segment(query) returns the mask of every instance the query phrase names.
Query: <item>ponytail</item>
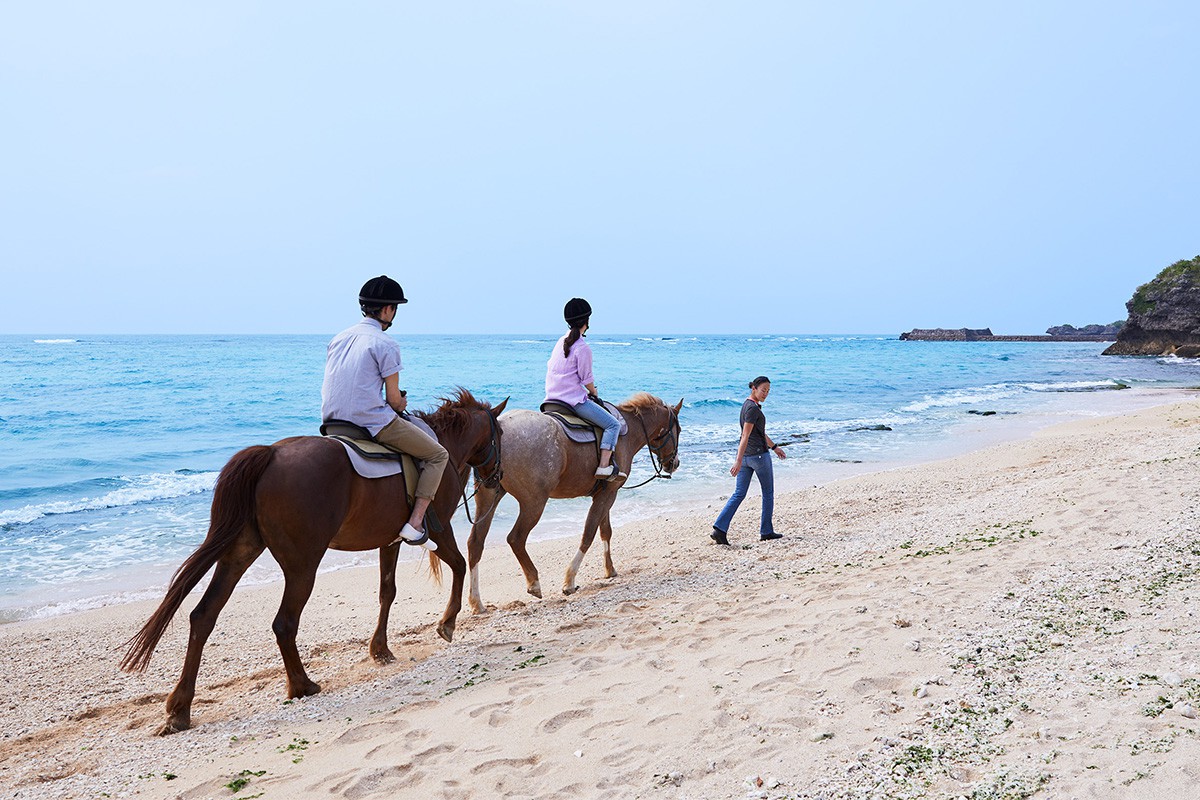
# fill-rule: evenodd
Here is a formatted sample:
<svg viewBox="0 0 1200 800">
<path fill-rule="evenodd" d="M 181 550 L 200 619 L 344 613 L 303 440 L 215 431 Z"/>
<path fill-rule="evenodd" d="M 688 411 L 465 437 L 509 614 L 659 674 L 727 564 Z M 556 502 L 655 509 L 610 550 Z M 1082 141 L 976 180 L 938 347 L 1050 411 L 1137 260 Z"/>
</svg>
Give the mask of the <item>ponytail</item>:
<svg viewBox="0 0 1200 800">
<path fill-rule="evenodd" d="M 564 341 L 564 357 L 569 357 L 570 350 L 574 343 L 578 341 L 581 338 L 582 334 L 581 330 L 582 326 L 578 327 L 572 326 L 568 335 Z"/>
</svg>

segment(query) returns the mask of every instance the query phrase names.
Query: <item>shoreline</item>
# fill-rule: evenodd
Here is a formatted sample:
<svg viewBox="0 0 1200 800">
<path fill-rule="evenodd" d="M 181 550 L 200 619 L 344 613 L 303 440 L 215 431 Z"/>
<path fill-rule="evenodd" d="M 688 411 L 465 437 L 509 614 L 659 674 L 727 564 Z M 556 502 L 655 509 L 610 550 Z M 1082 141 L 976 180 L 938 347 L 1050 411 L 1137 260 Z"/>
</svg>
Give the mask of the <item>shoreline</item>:
<svg viewBox="0 0 1200 800">
<path fill-rule="evenodd" d="M 1020 441 L 1046 427 L 1074 420 L 1114 415 L 1182 400 L 1195 395 L 1196 390 L 1179 387 L 1143 388 L 1089 393 L 1092 408 L 1038 409 L 963 420 L 939 438 L 920 442 L 919 452 L 904 454 L 885 452 L 877 460 L 823 461 L 783 465 L 776 462 L 776 492 L 781 493 L 822 486 L 848 478 L 945 460 L 1007 442 Z M 139 602 L 159 602 L 168 580 L 185 553 L 165 571 L 157 585 L 133 587 L 71 600 L 63 610 L 50 610 L 55 604 L 35 605 L 41 601 L 0 613 L 0 629 L 11 624 L 48 619 Z M 617 527 L 649 521 L 660 514 L 684 514 L 705 504 L 715 516 L 732 488 L 732 478 L 703 479 L 683 492 L 628 513 L 628 502 L 614 505 L 613 522 Z M 542 520 L 529 537 L 530 543 L 578 537 L 586 512 L 586 500 L 551 501 Z M 375 569 L 376 551 L 330 551 L 318 571 L 319 576 L 348 570 Z M 243 587 L 269 587 L 281 583 L 283 575 L 268 554 L 263 554 L 238 586 Z M 502 537 L 516 516 L 516 503 L 507 496 L 499 507 L 486 548 L 506 547 Z M 461 507 L 453 519 L 462 552 L 470 526 Z M 401 553 L 401 564 L 425 562 L 421 554 L 406 550 Z M 136 568 L 123 583 L 130 584 L 149 572 Z M 207 584 L 206 578 L 195 591 L 202 591 Z M 639 480 L 645 476 L 635 474 L 630 480 Z M 653 484 L 638 491 L 653 491 Z M 1061 402 L 1064 397 L 1050 395 Z"/>
<path fill-rule="evenodd" d="M 796 534 L 774 544 L 755 541 L 757 496 L 750 496 L 729 532 L 734 548 L 717 548 L 706 541 L 707 508 L 619 527 L 612 538 L 618 578 L 603 580 L 596 548 L 582 564 L 580 593 L 564 599 L 556 588 L 576 541 L 561 538 L 532 544 L 547 599 L 532 600 L 507 547 L 484 551 L 482 582 L 488 615 L 462 615 L 455 643 L 446 646 L 431 631 L 447 593 L 402 567 L 390 633 L 398 663 L 380 667 L 365 657 L 375 611 L 375 571 L 345 570 L 320 578 L 300 629 L 301 653 L 322 694 L 287 703 L 270 621 L 278 593 L 265 586 L 235 592 L 205 652 L 191 731 L 162 739 L 151 736 L 180 663 L 188 602 L 143 676 L 116 673 L 117 649 L 157 604 L 144 602 L 0 627 L 8 699 L 0 737 L 0 778 L 20 797 L 130 796 L 199 798 L 233 793 L 223 788 L 246 770 L 246 796 L 282 797 L 318 790 L 371 798 L 475 791 L 502 797 L 627 797 L 683 787 L 684 796 L 744 797 L 749 788 L 773 798 L 844 797 L 871 786 L 889 796 L 929 796 L 989 787 L 1118 798 L 1130 790 L 1187 793 L 1200 747 L 1190 714 L 1200 703 L 1200 669 L 1193 656 L 1200 632 L 1189 606 L 1200 596 L 1200 520 L 1187 495 L 1190 462 L 1200 450 L 1200 410 L 1194 400 L 1045 428 L 1027 437 L 945 460 L 861 475 L 777 496 L 777 521 Z"/>
</svg>

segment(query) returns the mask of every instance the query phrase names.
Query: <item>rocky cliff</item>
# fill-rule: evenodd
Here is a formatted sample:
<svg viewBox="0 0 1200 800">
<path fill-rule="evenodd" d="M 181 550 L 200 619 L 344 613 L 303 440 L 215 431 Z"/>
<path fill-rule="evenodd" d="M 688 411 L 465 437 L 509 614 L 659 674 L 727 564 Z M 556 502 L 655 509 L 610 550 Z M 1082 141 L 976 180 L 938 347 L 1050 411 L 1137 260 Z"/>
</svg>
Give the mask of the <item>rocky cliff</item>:
<svg viewBox="0 0 1200 800">
<path fill-rule="evenodd" d="M 1138 288 L 1126 305 L 1130 316 L 1117 336 L 1117 341 L 1103 352 L 1107 355 L 1176 355 L 1194 357 L 1200 355 L 1200 255 L 1190 260 L 1181 260 L 1162 270 L 1156 278 Z"/>
</svg>

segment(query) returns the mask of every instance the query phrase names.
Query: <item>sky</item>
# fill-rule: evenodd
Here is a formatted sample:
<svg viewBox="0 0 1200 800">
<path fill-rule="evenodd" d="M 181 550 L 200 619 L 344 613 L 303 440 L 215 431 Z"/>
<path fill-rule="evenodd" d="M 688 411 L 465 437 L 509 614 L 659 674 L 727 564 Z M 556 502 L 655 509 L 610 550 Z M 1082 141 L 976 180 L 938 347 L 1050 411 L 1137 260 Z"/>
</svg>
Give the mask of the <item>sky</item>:
<svg viewBox="0 0 1200 800">
<path fill-rule="evenodd" d="M 995 333 L 1040 333 L 1049 325 L 1103 323 L 1126 318 L 1125 301 L 1164 266 L 1200 254 L 1200 105 L 1195 102 L 1200 73 L 1200 4 L 1193 2 L 672 2 L 667 0 L 289 3 L 52 2 L 0 5 L 0 333 L 334 333 L 358 320 L 357 291 L 366 279 L 384 273 L 400 281 L 410 299 L 395 324 L 406 333 L 558 333 L 566 299 L 581 295 L 593 305 L 592 333 L 895 333 L 915 327 L 991 327 Z"/>
</svg>

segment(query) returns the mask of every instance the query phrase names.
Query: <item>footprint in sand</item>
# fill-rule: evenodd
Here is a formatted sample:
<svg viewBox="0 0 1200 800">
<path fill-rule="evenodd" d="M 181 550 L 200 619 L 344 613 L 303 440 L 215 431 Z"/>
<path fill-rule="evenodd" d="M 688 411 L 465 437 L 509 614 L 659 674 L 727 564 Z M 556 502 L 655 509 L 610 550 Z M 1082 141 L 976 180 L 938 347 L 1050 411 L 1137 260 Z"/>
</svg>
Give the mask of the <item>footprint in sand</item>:
<svg viewBox="0 0 1200 800">
<path fill-rule="evenodd" d="M 335 741 L 342 744 L 350 744 L 375 738 L 393 737 L 403 732 L 407 725 L 402 720 L 389 720 L 366 723 L 351 727 L 337 737 Z"/>
<path fill-rule="evenodd" d="M 521 758 L 504 758 L 494 759 L 482 762 L 470 769 L 471 774 L 476 775 L 492 771 L 499 768 L 524 768 L 534 766 L 538 764 L 540 760 L 540 756 L 536 755 L 531 755 Z"/>
<path fill-rule="evenodd" d="M 551 717 L 541 724 L 540 729 L 547 733 L 553 733 L 573 722 L 587 719 L 593 716 L 593 711 L 588 708 L 579 708 L 562 712 Z"/>
<path fill-rule="evenodd" d="M 326 793 L 354 800 L 358 798 L 384 796 L 408 787 L 419 781 L 423 776 L 421 772 L 413 770 L 413 764 L 401 764 L 384 768 L 367 770 L 355 769 L 330 776 L 307 787 L 309 794 Z"/>
</svg>

